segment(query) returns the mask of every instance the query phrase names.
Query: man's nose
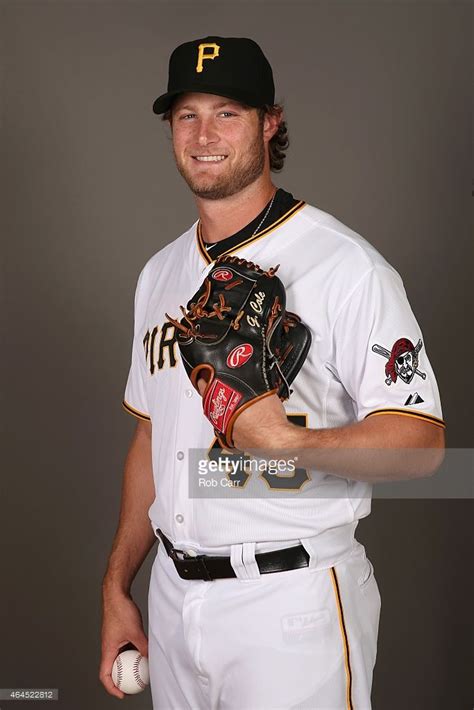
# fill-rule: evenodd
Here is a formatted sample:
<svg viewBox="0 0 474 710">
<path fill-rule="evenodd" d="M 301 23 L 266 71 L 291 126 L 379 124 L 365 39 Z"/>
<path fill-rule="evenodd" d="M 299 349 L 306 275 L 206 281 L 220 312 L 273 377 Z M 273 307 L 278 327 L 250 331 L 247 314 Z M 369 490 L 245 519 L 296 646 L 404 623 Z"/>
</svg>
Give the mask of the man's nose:
<svg viewBox="0 0 474 710">
<path fill-rule="evenodd" d="M 215 129 L 215 127 L 211 121 L 204 121 L 204 120 L 200 122 L 198 138 L 199 145 L 205 146 L 209 143 L 215 142 L 218 138 Z"/>
</svg>

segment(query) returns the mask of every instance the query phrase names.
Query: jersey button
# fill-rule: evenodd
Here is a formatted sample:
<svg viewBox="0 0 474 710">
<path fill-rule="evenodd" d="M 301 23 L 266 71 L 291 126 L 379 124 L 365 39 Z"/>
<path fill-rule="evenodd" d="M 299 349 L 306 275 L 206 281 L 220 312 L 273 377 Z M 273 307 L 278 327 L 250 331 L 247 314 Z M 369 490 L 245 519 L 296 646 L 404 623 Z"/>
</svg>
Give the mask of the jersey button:
<svg viewBox="0 0 474 710">
<path fill-rule="evenodd" d="M 184 459 L 184 452 L 182 451 L 178 451 L 176 455 L 178 460 L 181 461 Z"/>
<path fill-rule="evenodd" d="M 184 519 L 184 517 L 180 514 L 179 514 L 175 516 L 175 518 L 176 522 L 181 523 L 183 523 Z"/>
<path fill-rule="evenodd" d="M 185 394 L 187 398 L 191 398 L 193 395 L 193 391 L 191 389 L 187 389 L 185 392 Z"/>
</svg>

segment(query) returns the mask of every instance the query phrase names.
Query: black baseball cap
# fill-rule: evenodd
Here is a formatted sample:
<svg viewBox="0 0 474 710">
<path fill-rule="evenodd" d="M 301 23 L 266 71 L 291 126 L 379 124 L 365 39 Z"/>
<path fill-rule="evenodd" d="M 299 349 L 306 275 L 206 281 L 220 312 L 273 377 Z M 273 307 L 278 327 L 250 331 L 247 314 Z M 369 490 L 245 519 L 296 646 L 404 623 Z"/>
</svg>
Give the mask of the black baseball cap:
<svg viewBox="0 0 474 710">
<path fill-rule="evenodd" d="M 225 38 L 214 36 L 193 40 L 180 45 L 172 52 L 169 63 L 168 91 L 156 99 L 153 105 L 153 112 L 160 115 L 169 109 L 177 95 L 187 92 L 197 92 L 213 94 L 236 100 L 253 107 L 259 107 L 267 104 L 274 105 L 275 93 L 272 69 L 262 50 L 254 40 L 246 38 Z"/>
</svg>

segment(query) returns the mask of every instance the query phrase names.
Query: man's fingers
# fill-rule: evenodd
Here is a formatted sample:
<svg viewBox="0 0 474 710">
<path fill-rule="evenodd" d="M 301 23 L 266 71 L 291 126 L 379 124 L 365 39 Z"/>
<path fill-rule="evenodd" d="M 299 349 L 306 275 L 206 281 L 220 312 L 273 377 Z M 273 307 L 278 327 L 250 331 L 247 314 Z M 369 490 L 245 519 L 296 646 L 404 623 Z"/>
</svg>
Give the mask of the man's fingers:
<svg viewBox="0 0 474 710">
<path fill-rule="evenodd" d="M 108 693 L 112 695 L 121 699 L 125 698 L 125 694 L 117 688 L 113 682 L 111 675 L 111 670 L 110 672 L 106 671 L 101 671 L 99 675 L 99 679 Z"/>
<path fill-rule="evenodd" d="M 119 651 L 112 649 L 108 650 L 103 650 L 102 659 L 99 671 L 99 678 L 108 693 L 121 699 L 124 697 L 124 693 L 117 688 L 113 682 L 111 674 L 114 661 Z"/>
</svg>

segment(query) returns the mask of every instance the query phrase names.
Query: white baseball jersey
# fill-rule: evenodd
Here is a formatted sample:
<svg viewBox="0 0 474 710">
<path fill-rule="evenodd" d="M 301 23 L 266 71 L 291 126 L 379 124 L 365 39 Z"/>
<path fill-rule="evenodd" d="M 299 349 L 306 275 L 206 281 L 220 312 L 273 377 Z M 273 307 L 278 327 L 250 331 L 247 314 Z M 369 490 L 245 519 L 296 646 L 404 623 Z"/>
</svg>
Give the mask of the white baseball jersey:
<svg viewBox="0 0 474 710">
<path fill-rule="evenodd" d="M 297 202 L 284 214 L 251 237 L 247 236 L 227 252 L 258 264 L 263 270 L 280 263 L 278 275 L 287 289 L 287 309 L 298 314 L 311 330 L 313 343 L 303 366 L 292 385 L 293 393 L 284 406 L 289 418 L 312 429 L 339 427 L 386 413 L 419 418 L 444 428 L 438 389 L 420 327 L 411 309 L 400 275 L 368 241 L 332 216 L 303 202 Z M 131 366 L 125 392 L 124 407 L 137 417 L 152 421 L 152 454 L 156 499 L 148 512 L 154 529 L 159 528 L 179 547 L 215 548 L 244 542 L 296 540 L 313 537 L 325 530 L 354 522 L 370 513 L 371 485 L 337 476 L 313 477 L 291 495 L 253 499 L 225 498 L 192 498 L 189 494 L 189 477 L 198 473 L 189 469 L 190 449 L 210 450 L 216 443 L 212 425 L 203 415 L 201 397 L 192 387 L 181 361 L 173 327 L 164 314 L 180 317 L 179 305 L 185 305 L 214 266 L 196 223 L 181 236 L 150 258 L 138 278 L 135 300 L 135 323 Z M 321 486 L 321 495 L 315 495 L 316 486 Z"/>
</svg>

